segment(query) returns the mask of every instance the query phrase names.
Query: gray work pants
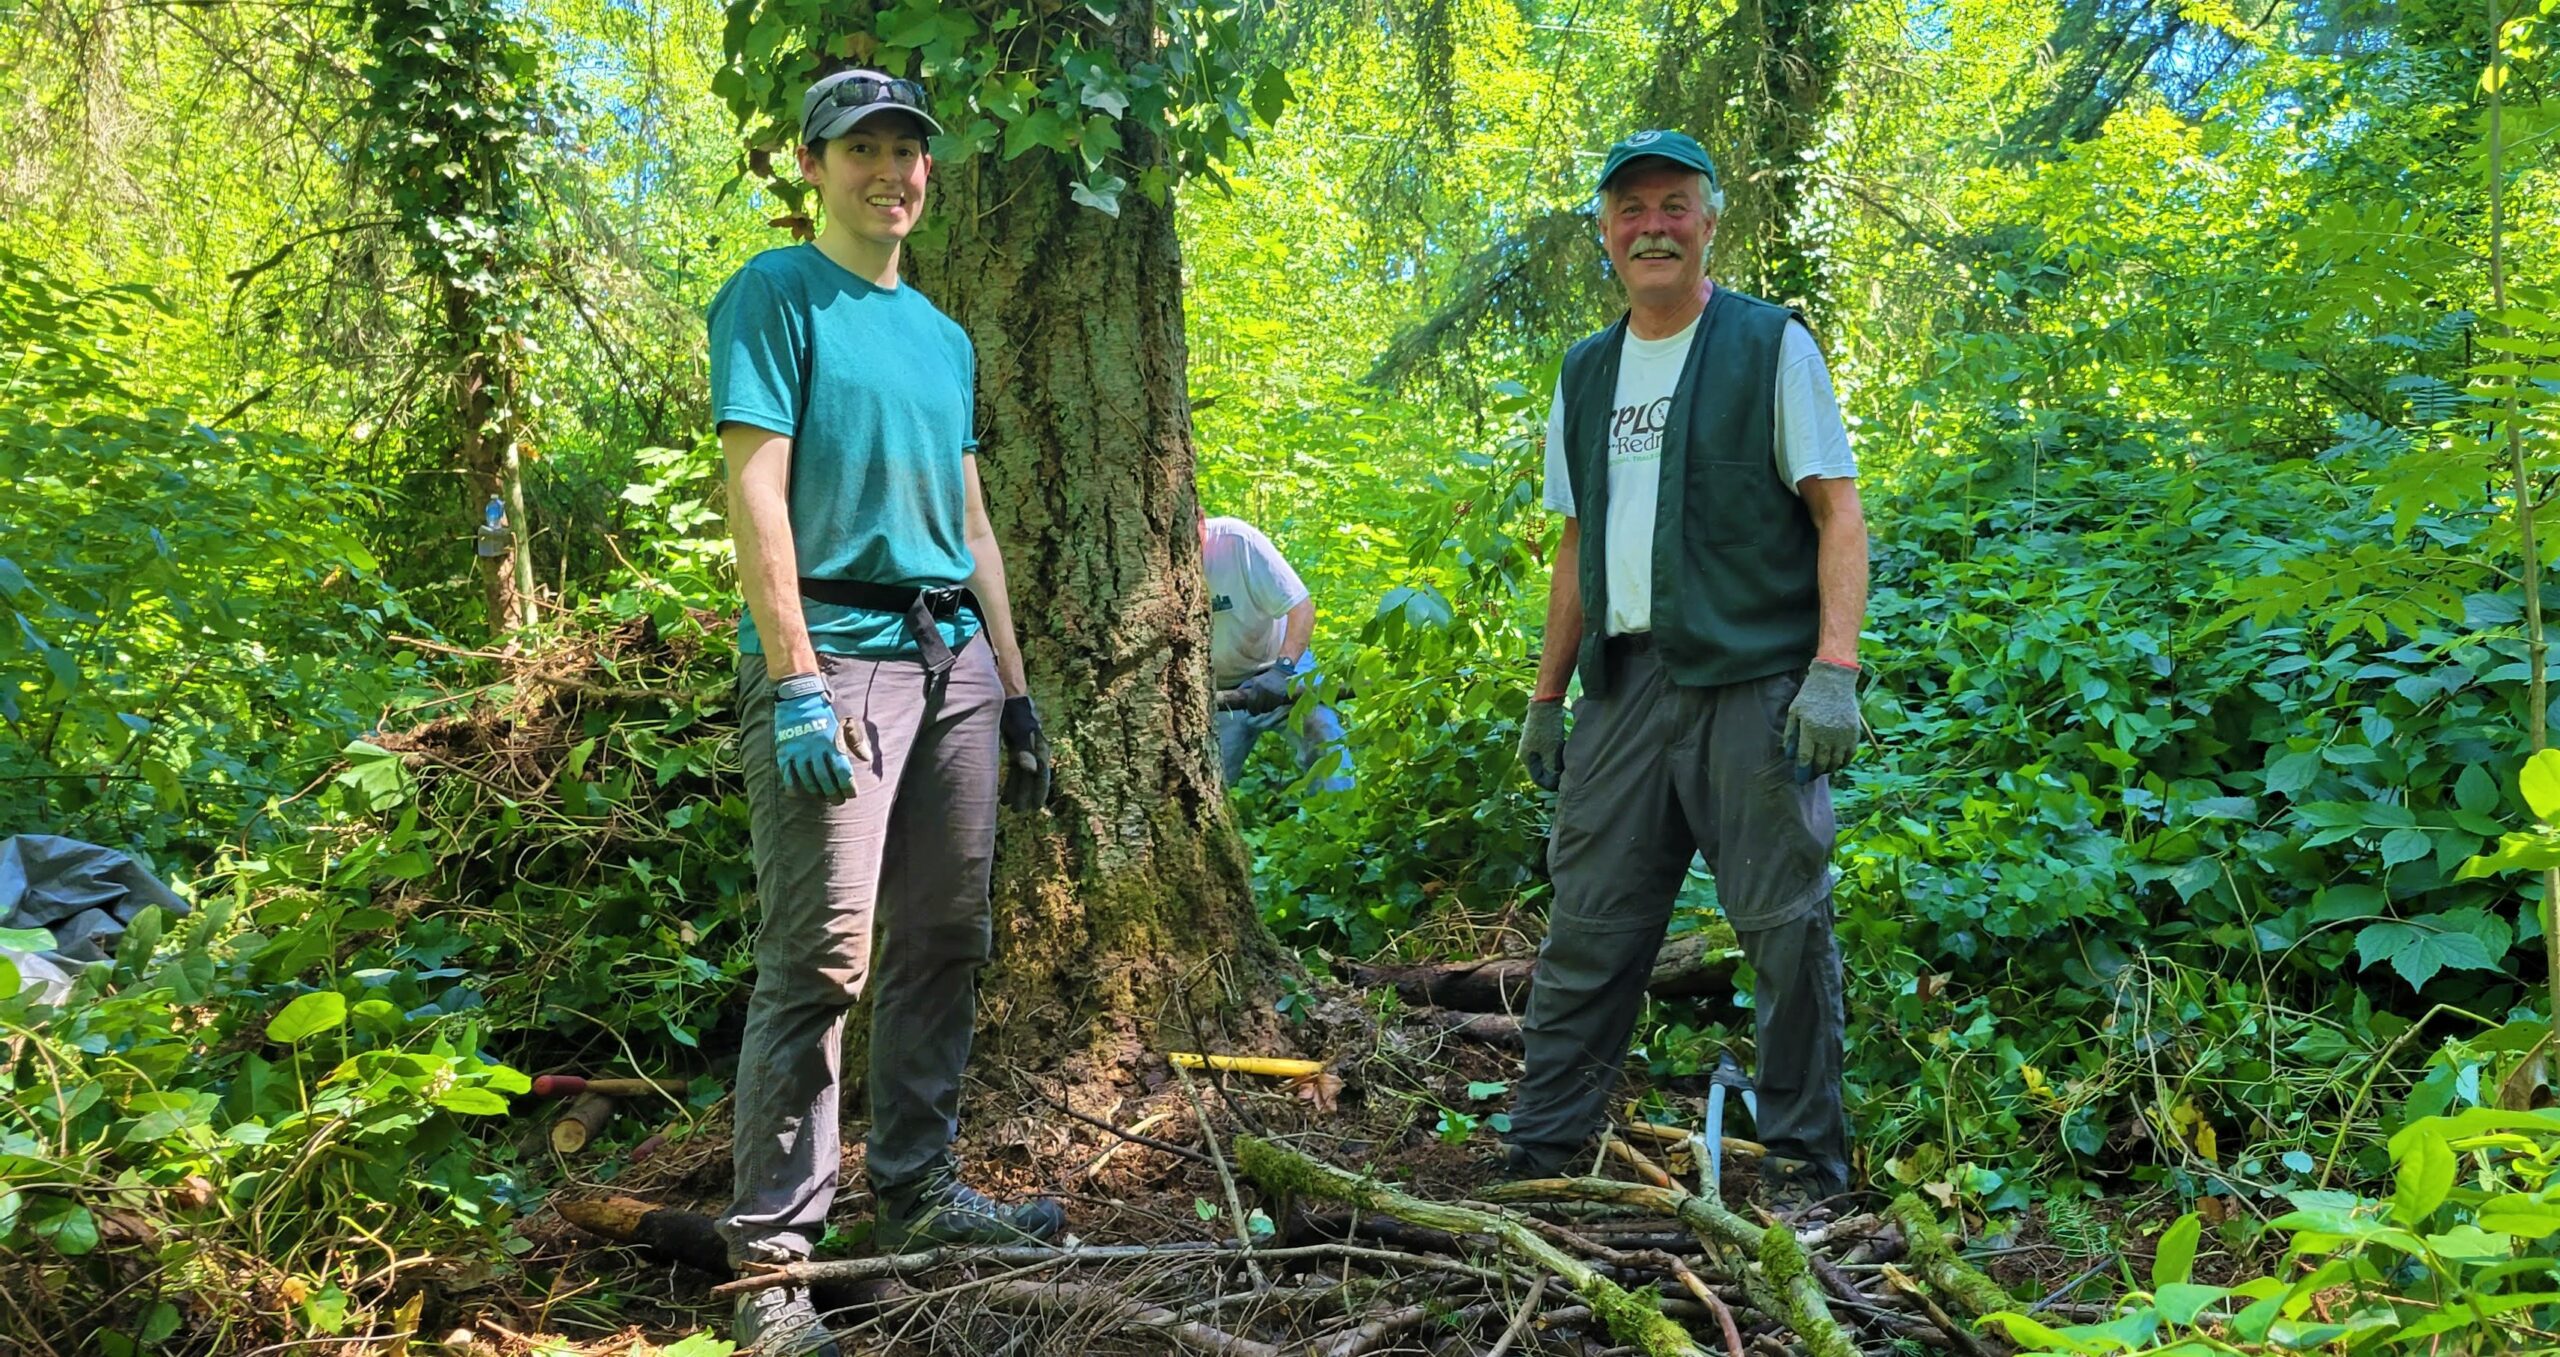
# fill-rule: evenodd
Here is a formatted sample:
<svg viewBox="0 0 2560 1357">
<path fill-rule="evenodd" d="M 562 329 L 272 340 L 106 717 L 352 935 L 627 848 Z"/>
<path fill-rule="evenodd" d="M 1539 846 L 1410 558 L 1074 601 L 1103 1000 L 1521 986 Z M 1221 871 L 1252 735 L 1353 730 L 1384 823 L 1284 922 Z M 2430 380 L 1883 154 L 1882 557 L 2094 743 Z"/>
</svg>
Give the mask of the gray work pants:
<svg viewBox="0 0 2560 1357">
<path fill-rule="evenodd" d="M 854 796 L 837 806 L 784 789 L 774 760 L 772 683 L 759 656 L 741 657 L 738 701 L 761 921 L 755 943 L 756 971 L 734 1096 L 734 1202 L 718 1223 L 734 1260 L 807 1258 L 822 1234 L 841 1174 L 838 1103 L 842 1038 L 849 1009 L 873 980 L 868 1174 L 875 1187 L 920 1175 L 944 1156 L 956 1131 L 962 1078 L 973 1035 L 976 978 L 991 950 L 990 876 L 995 839 L 1002 693 L 988 643 L 976 637 L 943 681 L 930 681 L 920 658 L 869 660 L 822 654 L 818 657 L 834 710 L 848 730 L 860 728 L 870 755 L 856 762 Z"/>
<path fill-rule="evenodd" d="M 1798 784 L 1783 748 L 1783 722 L 1802 678 L 1794 672 L 1710 689 L 1679 686 L 1641 641 L 1610 644 L 1610 695 L 1578 701 L 1567 745 L 1550 850 L 1554 898 L 1524 1023 L 1526 1067 L 1515 1098 L 1512 1140 L 1538 1159 L 1561 1160 L 1602 1127 L 1684 872 L 1694 853 L 1703 855 L 1755 976 L 1757 1137 L 1774 1155 L 1806 1161 L 1834 1182 L 1846 1181 L 1846 1131 L 1840 1084 L 1844 1043 L 1840 967 L 1833 931 L 1829 858 L 1835 828 L 1826 779 Z"/>
</svg>

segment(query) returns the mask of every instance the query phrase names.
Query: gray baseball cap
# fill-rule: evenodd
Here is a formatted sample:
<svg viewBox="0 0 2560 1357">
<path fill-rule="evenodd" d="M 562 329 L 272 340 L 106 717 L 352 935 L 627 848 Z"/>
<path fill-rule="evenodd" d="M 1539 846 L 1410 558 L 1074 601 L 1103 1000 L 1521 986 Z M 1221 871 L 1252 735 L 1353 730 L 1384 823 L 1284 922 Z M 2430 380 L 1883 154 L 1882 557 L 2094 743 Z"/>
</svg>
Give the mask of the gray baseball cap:
<svg viewBox="0 0 2560 1357">
<path fill-rule="evenodd" d="M 1628 164 L 1646 158 L 1660 158 L 1704 174 L 1711 189 L 1720 186 L 1714 162 L 1698 142 L 1683 132 L 1656 129 L 1637 132 L 1612 146 L 1607 153 L 1596 187 L 1604 191 L 1611 179 Z"/>
<path fill-rule="evenodd" d="M 814 83 L 804 95 L 801 139 L 804 144 L 823 142 L 845 134 L 871 116 L 888 110 L 905 114 L 919 121 L 932 134 L 941 134 L 944 130 L 928 111 L 930 99 L 919 82 L 891 77 L 879 71 L 856 69 L 833 73 Z"/>
</svg>

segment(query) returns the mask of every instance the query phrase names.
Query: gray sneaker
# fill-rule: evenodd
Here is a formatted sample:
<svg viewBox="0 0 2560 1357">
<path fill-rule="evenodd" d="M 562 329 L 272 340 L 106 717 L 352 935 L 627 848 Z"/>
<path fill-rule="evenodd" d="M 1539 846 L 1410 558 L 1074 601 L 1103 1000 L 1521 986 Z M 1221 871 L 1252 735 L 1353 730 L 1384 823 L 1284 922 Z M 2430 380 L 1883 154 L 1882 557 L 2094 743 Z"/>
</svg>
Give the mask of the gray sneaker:
<svg viewBox="0 0 2560 1357">
<path fill-rule="evenodd" d="M 741 1346 L 741 1357 L 842 1357 L 841 1349 L 827 1331 L 805 1287 L 781 1286 L 750 1292 L 738 1300 L 732 1335 Z"/>
<path fill-rule="evenodd" d="M 877 1203 L 874 1243 L 883 1253 L 897 1253 L 943 1245 L 1011 1245 L 1049 1243 L 1064 1229 L 1064 1214 L 1058 1203 L 1045 1197 L 1017 1203 L 999 1202 L 960 1182 L 956 1169 L 946 1161 L 916 1178 L 897 1184 L 874 1184 Z"/>
</svg>

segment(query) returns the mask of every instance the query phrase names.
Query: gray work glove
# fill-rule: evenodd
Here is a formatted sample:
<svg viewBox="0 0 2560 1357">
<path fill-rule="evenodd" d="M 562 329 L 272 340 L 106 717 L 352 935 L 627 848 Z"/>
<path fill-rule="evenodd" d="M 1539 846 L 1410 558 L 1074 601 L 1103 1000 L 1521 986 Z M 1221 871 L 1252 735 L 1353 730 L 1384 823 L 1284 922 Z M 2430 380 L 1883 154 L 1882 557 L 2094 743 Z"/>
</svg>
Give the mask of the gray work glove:
<svg viewBox="0 0 2560 1357">
<path fill-rule="evenodd" d="M 1236 690 L 1243 697 L 1243 709 L 1253 714 L 1262 714 L 1288 707 L 1293 703 L 1292 681 L 1298 669 L 1289 660 L 1281 660 L 1265 667 L 1247 678 Z"/>
<path fill-rule="evenodd" d="M 1520 760 L 1534 784 L 1547 791 L 1555 791 L 1560 783 L 1563 747 L 1565 740 L 1563 703 L 1561 699 L 1549 700 L 1532 699 L 1523 720 L 1519 748 Z"/>
<path fill-rule="evenodd" d="M 1801 780 L 1836 773 L 1851 760 L 1862 730 L 1857 698 L 1857 669 L 1818 658 L 1810 665 L 1798 694 L 1789 706 L 1783 732 L 1788 756 L 1797 766 Z"/>
</svg>

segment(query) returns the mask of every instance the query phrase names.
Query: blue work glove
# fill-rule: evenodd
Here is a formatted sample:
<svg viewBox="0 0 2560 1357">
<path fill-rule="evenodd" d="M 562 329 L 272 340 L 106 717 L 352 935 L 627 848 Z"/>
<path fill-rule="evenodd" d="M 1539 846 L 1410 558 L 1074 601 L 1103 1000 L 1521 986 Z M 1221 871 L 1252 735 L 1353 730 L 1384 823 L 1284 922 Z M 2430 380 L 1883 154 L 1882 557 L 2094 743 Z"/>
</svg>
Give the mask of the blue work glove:
<svg viewBox="0 0 2560 1357">
<path fill-rule="evenodd" d="M 1555 791 L 1559 786 L 1562 768 L 1562 752 L 1565 741 L 1563 701 L 1559 698 L 1550 700 L 1532 699 L 1523 720 L 1519 745 L 1519 757 L 1534 784 L 1547 791 Z"/>
<path fill-rule="evenodd" d="M 1797 696 L 1788 708 L 1784 730 L 1787 755 L 1797 765 L 1800 781 L 1836 773 L 1850 761 L 1860 737 L 1861 720 L 1857 704 L 1857 668 L 1818 658 L 1810 666 Z"/>
<path fill-rule="evenodd" d="M 1050 793 L 1053 759 L 1032 700 L 1028 695 L 1007 697 L 1000 716 L 1000 737 L 1007 754 L 1008 774 L 1004 780 L 1000 798 L 1006 807 L 1018 810 L 1037 810 L 1044 806 Z"/>
<path fill-rule="evenodd" d="M 804 673 L 781 680 L 775 687 L 774 737 L 775 757 L 785 789 L 840 805 L 853 793 L 854 756 L 867 756 L 858 731 L 846 731 L 834 711 L 822 676 Z"/>
</svg>

